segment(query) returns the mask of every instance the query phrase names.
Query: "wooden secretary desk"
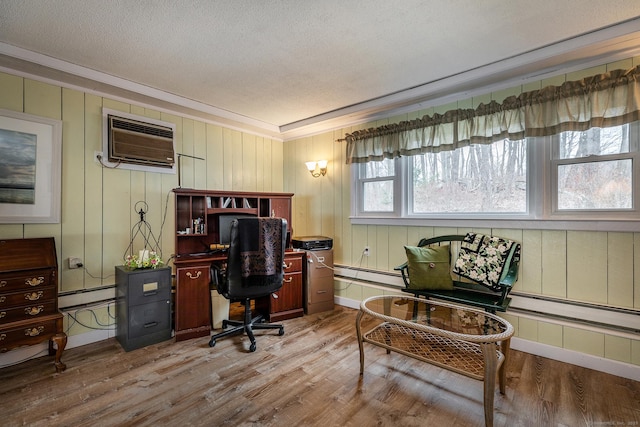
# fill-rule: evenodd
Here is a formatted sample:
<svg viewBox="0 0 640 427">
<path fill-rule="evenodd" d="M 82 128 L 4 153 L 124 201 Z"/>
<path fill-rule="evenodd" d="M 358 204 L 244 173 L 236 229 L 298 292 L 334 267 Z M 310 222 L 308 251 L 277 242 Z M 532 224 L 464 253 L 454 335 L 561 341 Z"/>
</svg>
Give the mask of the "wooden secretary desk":
<svg viewBox="0 0 640 427">
<path fill-rule="evenodd" d="M 211 275 L 210 271 L 212 264 L 226 262 L 226 253 L 215 249 L 225 239 L 224 235 L 228 220 L 235 216 L 281 217 L 287 220 L 289 233 L 291 229 L 292 193 L 234 192 L 177 188 L 173 190 L 176 197 L 176 235 L 174 264 L 176 268 L 175 315 L 175 335 L 177 341 L 211 335 L 211 304 L 210 289 Z M 297 252 L 285 253 L 285 263 L 288 267 L 285 282 L 272 301 L 267 297 L 262 301 L 256 301 L 256 307 L 268 319 L 274 320 L 301 316 L 304 314 L 302 292 L 301 254 Z"/>
<path fill-rule="evenodd" d="M 5 352 L 18 347 L 38 344 L 46 340 L 49 340 L 49 355 L 55 354 L 55 366 L 57 373 L 62 371 L 67 367 L 61 361 L 61 356 L 67 342 L 67 337 L 63 330 L 63 316 L 58 309 L 58 269 L 54 238 L 40 238 L 0 240 L 0 352 Z"/>
</svg>

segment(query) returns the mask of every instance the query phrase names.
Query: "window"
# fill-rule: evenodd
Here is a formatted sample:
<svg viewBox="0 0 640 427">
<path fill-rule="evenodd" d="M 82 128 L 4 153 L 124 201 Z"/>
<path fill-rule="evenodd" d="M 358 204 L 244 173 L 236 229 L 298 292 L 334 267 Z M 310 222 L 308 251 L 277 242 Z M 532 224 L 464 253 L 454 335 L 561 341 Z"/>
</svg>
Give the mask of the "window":
<svg viewBox="0 0 640 427">
<path fill-rule="evenodd" d="M 536 220 L 545 221 L 582 219 L 638 221 L 639 164 L 638 155 L 639 128 L 638 123 L 609 128 L 595 128 L 582 132 L 565 132 L 553 137 L 530 138 L 518 141 L 504 140 L 484 145 L 471 145 L 452 151 L 445 151 L 354 165 L 354 195 L 353 216 L 357 219 L 370 217 L 405 219 L 464 220 Z"/>
<path fill-rule="evenodd" d="M 634 167 L 637 167 L 637 135 L 631 139 L 629 124 L 611 128 L 593 128 L 584 132 L 565 132 L 555 137 L 553 142 L 552 181 L 557 193 L 554 203 L 554 212 L 575 212 L 602 211 L 621 212 L 634 210 Z M 637 134 L 635 126 L 632 133 Z"/>
<path fill-rule="evenodd" d="M 515 141 L 503 140 L 490 145 L 472 145 L 455 150 L 411 156 L 409 187 L 411 191 L 410 211 L 415 214 L 450 213 L 454 212 L 477 213 L 499 212 L 504 213 L 527 213 L 527 154 L 526 141 Z"/>
</svg>

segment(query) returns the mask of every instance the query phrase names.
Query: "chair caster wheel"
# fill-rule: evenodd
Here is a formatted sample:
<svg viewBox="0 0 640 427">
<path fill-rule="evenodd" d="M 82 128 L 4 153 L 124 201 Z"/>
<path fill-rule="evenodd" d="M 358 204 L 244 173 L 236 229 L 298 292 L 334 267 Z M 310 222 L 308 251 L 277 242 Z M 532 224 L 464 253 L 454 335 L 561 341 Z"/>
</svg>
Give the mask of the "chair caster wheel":
<svg viewBox="0 0 640 427">
<path fill-rule="evenodd" d="M 278 335 L 281 336 L 285 335 L 284 334 L 284 328 L 280 328 L 279 331 Z"/>
<path fill-rule="evenodd" d="M 250 352 L 255 352 L 257 347 L 255 343 L 251 343 L 250 347 L 249 348 Z"/>
<path fill-rule="evenodd" d="M 209 347 L 214 347 L 216 343 L 216 341 L 217 340 L 214 339 L 210 340 L 209 345 Z"/>
</svg>

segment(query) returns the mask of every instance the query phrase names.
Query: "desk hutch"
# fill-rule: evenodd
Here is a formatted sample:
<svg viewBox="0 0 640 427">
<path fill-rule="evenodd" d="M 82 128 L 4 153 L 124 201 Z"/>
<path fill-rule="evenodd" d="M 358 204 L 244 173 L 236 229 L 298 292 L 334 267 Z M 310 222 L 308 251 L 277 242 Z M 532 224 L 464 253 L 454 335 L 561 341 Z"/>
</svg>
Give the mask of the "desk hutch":
<svg viewBox="0 0 640 427">
<path fill-rule="evenodd" d="M 280 217 L 286 219 L 291 233 L 292 203 L 293 193 L 237 192 L 175 188 L 175 248 L 176 256 L 174 262 L 176 270 L 175 317 L 175 334 L 178 341 L 197 337 L 208 336 L 211 332 L 210 295 L 210 270 L 213 263 L 223 264 L 226 260 L 226 253 L 221 250 L 216 252 L 215 247 L 221 242 L 220 217 L 227 215 L 248 215 L 262 217 Z M 256 301 L 256 308 L 269 319 L 274 321 L 303 315 L 302 282 L 302 253 L 292 251 L 285 254 L 286 278 L 284 285 L 275 295 Z"/>
</svg>

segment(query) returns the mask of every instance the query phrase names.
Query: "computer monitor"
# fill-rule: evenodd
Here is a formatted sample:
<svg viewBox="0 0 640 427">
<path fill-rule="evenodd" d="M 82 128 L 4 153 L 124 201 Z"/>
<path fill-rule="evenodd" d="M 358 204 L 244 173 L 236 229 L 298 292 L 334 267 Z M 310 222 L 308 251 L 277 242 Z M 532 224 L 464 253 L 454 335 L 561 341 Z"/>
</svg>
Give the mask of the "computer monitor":
<svg viewBox="0 0 640 427">
<path fill-rule="evenodd" d="M 234 219 L 243 218 L 255 218 L 255 215 L 243 214 L 222 214 L 218 216 L 218 226 L 219 244 L 224 245 L 230 245 L 230 234 L 231 224 Z"/>
</svg>

